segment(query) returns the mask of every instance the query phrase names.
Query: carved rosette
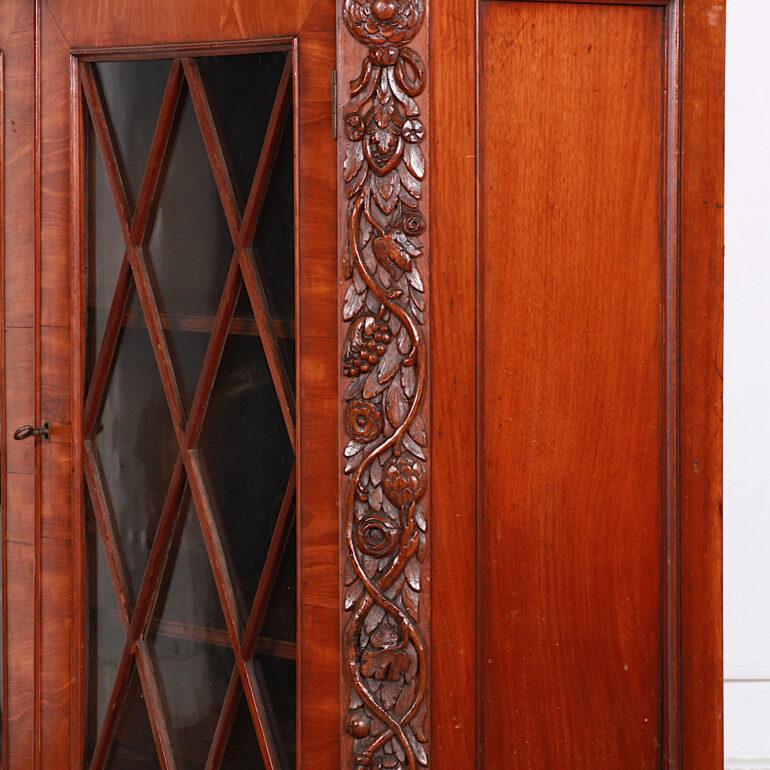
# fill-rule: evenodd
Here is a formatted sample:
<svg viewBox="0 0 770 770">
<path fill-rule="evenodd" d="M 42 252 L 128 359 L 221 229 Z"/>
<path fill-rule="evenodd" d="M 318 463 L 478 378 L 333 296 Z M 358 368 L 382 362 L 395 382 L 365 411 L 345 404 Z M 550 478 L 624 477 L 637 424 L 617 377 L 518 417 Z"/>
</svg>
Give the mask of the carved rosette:
<svg viewBox="0 0 770 770">
<path fill-rule="evenodd" d="M 421 118 L 420 102 L 426 86 L 426 69 L 418 52 L 409 47 L 425 20 L 425 0 L 343 0 L 343 16 L 348 31 L 363 45 L 360 75 L 350 83 L 350 100 L 342 111 L 347 233 L 343 256 L 345 338 L 343 346 L 345 461 L 344 535 L 346 554 L 344 585 L 344 645 L 350 684 L 347 725 L 353 755 L 343 765 L 358 770 L 412 770 L 428 766 L 428 661 L 425 595 L 427 559 L 427 432 L 423 416 L 427 375 L 425 336 L 425 287 L 420 268 L 426 258 L 423 236 L 427 226 L 421 207 L 424 194 L 426 128 Z"/>
</svg>

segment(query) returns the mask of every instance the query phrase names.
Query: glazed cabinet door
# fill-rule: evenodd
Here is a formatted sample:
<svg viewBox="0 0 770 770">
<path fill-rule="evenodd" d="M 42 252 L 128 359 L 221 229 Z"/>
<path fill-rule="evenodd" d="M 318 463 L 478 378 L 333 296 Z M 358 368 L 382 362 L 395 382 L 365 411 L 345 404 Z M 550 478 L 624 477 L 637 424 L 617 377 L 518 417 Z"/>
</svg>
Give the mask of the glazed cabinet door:
<svg viewBox="0 0 770 770">
<path fill-rule="evenodd" d="M 337 345 L 336 164 L 331 99 L 337 13 L 333 0 L 292 0 L 287 3 L 110 2 L 15 2 L 27 33 L 26 92 L 33 100 L 23 151 L 29 179 L 13 176 L 20 196 L 31 196 L 21 221 L 28 248 L 6 251 L 6 355 L 23 356 L 10 375 L 6 414 L 11 429 L 27 422 L 35 434 L 9 441 L 6 497 L 24 504 L 24 556 L 35 574 L 10 575 L 12 594 L 23 593 L 30 609 L 25 656 L 13 648 L 9 694 L 13 696 L 8 759 L 15 768 L 337 768 L 339 753 L 339 648 L 337 502 Z M 14 544 L 7 565 L 24 569 Z M 17 645 L 18 607 L 9 628 Z M 20 291 L 27 296 L 25 316 L 17 310 Z"/>
</svg>

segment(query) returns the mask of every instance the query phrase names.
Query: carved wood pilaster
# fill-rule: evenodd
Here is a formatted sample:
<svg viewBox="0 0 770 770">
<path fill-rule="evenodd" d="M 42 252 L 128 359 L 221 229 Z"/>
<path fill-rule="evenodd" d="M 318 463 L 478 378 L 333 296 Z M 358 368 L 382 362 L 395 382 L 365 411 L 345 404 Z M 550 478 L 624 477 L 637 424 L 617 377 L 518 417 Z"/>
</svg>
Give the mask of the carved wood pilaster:
<svg viewBox="0 0 770 770">
<path fill-rule="evenodd" d="M 426 157 L 427 131 L 426 0 L 342 0 L 340 41 L 341 99 L 345 102 L 340 115 L 341 194 L 344 208 L 341 228 L 342 382 L 343 473 L 342 492 L 344 584 L 342 588 L 344 667 L 347 677 L 343 699 L 345 726 L 342 767 L 357 770 L 415 770 L 429 765 L 428 520 L 428 417 Z"/>
</svg>

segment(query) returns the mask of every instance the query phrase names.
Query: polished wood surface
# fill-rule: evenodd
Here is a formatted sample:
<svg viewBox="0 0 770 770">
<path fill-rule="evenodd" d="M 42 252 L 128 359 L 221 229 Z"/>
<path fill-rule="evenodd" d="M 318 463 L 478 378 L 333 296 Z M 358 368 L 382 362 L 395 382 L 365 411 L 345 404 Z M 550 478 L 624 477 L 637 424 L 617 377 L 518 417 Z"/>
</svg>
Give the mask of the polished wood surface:
<svg viewBox="0 0 770 770">
<path fill-rule="evenodd" d="M 721 428 L 724 7 L 705 0 L 429 0 L 430 21 L 421 44 L 430 62 L 429 124 L 430 346 L 431 767 L 435 770 L 598 767 L 721 770 Z M 81 266 L 83 178 L 77 155 L 86 103 L 77 98 L 79 63 L 103 56 L 194 55 L 202 43 L 296 38 L 298 181 L 298 368 L 296 425 L 301 607 L 297 647 L 271 648 L 275 654 L 299 656 L 299 767 L 339 769 L 341 727 L 348 713 L 347 686 L 341 675 L 340 594 L 338 259 L 337 150 L 330 131 L 330 88 L 340 1 L 296 0 L 278 5 L 247 0 L 210 4 L 188 0 L 7 0 L 0 4 L 0 47 L 3 57 L 3 374 L 4 654 L 3 767 L 81 768 L 84 746 L 86 592 L 81 511 L 83 467 L 76 441 L 93 415 L 83 410 L 84 290 Z M 46 418 L 55 424 L 51 443 L 12 442 L 13 428 Z M 217 332 L 216 319 L 157 316 L 154 332 L 190 323 Z M 349 78 L 339 77 L 340 100 L 345 103 Z M 207 639 L 229 645 L 228 632 Z"/>
<path fill-rule="evenodd" d="M 300 717 L 300 742 L 307 747 L 299 766 L 337 767 L 339 721 L 339 680 L 336 565 L 338 558 L 334 447 L 336 443 L 336 267 L 334 259 L 335 225 L 334 143 L 330 131 L 329 81 L 334 62 L 335 7 L 329 0 L 301 0 L 279 9 L 239 2 L 206 9 L 192 2 L 64 2 L 2 4 L 3 52 L 12 52 L 10 106 L 19 128 L 26 119 L 30 128 L 11 141 L 19 173 L 12 177 L 6 165 L 6 182 L 14 184 L 13 209 L 20 208 L 11 232 L 7 226 L 5 290 L 19 299 L 5 306 L 6 360 L 19 362 L 6 370 L 13 393 L 6 400 L 6 430 L 44 415 L 54 424 L 51 443 L 8 444 L 7 467 L 21 479 L 2 488 L 15 502 L 7 531 L 24 537 L 24 555 L 7 538 L 9 589 L 8 651 L 12 656 L 7 692 L 19 701 L 10 710 L 19 724 L 6 730 L 11 767 L 82 767 L 83 737 L 85 596 L 79 455 L 73 438 L 82 433 L 83 293 L 81 266 L 76 258 L 83 236 L 82 181 L 74 149 L 82 138 L 82 104 L 77 97 L 78 71 L 70 56 L 133 47 L 129 57 L 163 49 L 183 55 L 201 42 L 247 44 L 260 39 L 296 39 L 298 179 L 298 250 L 300 382 L 297 437 L 303 457 L 298 469 L 299 542 L 309 558 L 300 560 L 301 626 L 307 628 L 299 644 L 299 688 L 313 695 Z M 40 153 L 34 154 L 33 106 L 37 92 Z M 156 339 L 162 336 L 163 319 L 151 316 Z M 30 182 L 40 178 L 38 207 Z M 38 41 L 37 90 L 35 84 L 35 33 Z M 261 332 L 275 340 L 274 331 L 263 322 Z M 34 157 L 42 164 L 41 174 L 34 174 Z M 249 273 L 248 255 L 243 252 L 243 269 Z M 256 301 L 255 280 L 246 280 Z M 38 263 L 34 258 L 34 242 L 40 243 Z M 35 212 L 40 213 L 37 231 L 33 227 Z M 284 398 L 284 414 L 294 419 Z M 35 370 L 41 386 L 33 387 Z M 27 100 L 23 113 L 16 103 Z M 38 564 L 37 583 L 31 571 Z"/>
<path fill-rule="evenodd" d="M 715 769 L 723 767 L 722 475 L 723 268 L 724 250 L 724 136 L 725 4 L 715 4 L 707 0 L 684 0 L 682 10 L 683 47 L 681 88 L 682 119 L 680 303 L 680 401 L 681 587 L 681 767 L 685 770 Z"/>
<path fill-rule="evenodd" d="M 663 12 L 657 8 L 490 2 L 483 6 L 480 90 L 479 329 L 480 363 L 480 661 L 482 764 L 486 769 L 607 767 L 646 770 L 660 766 L 661 710 L 662 517 L 661 318 L 663 259 L 661 244 Z"/>
</svg>

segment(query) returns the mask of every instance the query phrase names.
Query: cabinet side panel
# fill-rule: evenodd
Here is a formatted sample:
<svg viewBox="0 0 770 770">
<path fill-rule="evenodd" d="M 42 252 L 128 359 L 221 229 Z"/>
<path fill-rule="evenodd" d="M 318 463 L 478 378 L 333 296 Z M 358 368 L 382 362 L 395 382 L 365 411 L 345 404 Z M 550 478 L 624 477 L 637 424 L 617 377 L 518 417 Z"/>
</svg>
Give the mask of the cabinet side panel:
<svg viewBox="0 0 770 770">
<path fill-rule="evenodd" d="M 482 8 L 480 94 L 480 272 L 479 363 L 481 371 L 480 652 L 482 763 L 484 770 L 595 767 L 652 768 L 661 766 L 662 521 L 661 322 L 663 252 L 661 247 L 664 90 L 664 10 L 652 7 L 547 3 L 488 2 Z"/>
</svg>

